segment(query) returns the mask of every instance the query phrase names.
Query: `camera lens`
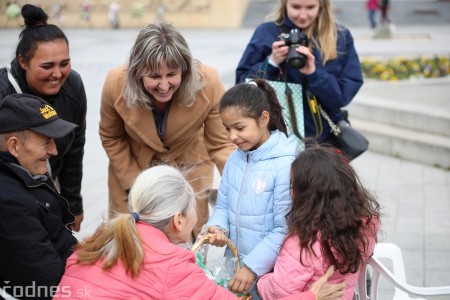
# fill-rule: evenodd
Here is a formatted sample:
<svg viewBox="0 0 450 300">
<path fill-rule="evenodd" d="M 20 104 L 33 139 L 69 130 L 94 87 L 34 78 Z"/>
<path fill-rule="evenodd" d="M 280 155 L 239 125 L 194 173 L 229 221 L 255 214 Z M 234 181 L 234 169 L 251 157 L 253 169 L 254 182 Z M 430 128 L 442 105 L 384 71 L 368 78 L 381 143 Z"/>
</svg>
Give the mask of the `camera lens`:
<svg viewBox="0 0 450 300">
<path fill-rule="evenodd" d="M 296 51 L 296 48 L 299 46 L 297 45 L 292 45 L 289 49 L 289 51 L 287 57 L 287 62 L 290 67 L 294 68 L 299 69 L 304 67 L 306 63 L 306 59 L 305 55 L 301 54 Z"/>
</svg>

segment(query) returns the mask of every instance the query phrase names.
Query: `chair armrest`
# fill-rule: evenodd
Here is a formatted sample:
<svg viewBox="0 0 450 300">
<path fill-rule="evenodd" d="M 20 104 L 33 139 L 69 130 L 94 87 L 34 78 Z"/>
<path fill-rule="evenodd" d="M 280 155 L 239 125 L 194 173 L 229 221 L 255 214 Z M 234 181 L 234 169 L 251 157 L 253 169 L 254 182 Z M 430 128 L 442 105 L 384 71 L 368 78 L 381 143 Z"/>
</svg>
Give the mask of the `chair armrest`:
<svg viewBox="0 0 450 300">
<path fill-rule="evenodd" d="M 399 289 L 409 294 L 420 296 L 431 296 L 446 295 L 450 295 L 450 286 L 423 287 L 419 287 L 411 285 L 395 277 L 393 273 L 388 269 L 375 257 L 368 258 L 367 264 L 373 268 L 373 279 L 380 276 L 380 275 L 390 283 Z M 372 289 L 377 289 L 377 286 L 372 286 Z"/>
</svg>

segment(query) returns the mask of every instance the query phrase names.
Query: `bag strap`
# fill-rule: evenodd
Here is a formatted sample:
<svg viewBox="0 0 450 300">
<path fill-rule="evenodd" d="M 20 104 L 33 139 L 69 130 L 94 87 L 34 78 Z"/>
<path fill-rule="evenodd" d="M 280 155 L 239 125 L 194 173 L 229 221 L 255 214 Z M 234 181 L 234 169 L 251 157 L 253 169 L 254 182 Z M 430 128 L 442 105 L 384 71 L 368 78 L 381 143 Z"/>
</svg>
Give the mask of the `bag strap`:
<svg viewBox="0 0 450 300">
<path fill-rule="evenodd" d="M 316 129 L 316 133 L 315 138 L 317 138 L 321 136 L 323 131 L 323 127 L 321 115 L 322 110 L 315 96 L 310 90 L 309 88 L 306 88 L 306 92 L 307 100 L 311 113 L 314 125 Z"/>
<path fill-rule="evenodd" d="M 8 79 L 14 88 L 17 94 L 18 93 L 23 93 L 19 85 L 13 76 L 11 72 L 11 65 L 9 64 L 7 64 L 6 67 Z"/>
<path fill-rule="evenodd" d="M 290 122 L 292 127 L 292 131 L 299 139 L 303 141 L 304 138 L 302 136 L 298 128 L 297 118 L 295 110 L 295 107 L 293 99 L 292 90 L 289 86 L 287 81 L 287 77 L 285 75 L 286 71 L 282 69 L 281 76 L 284 80 L 285 86 L 285 97 L 287 105 L 287 109 L 289 114 Z M 267 67 L 268 63 L 268 59 L 267 59 L 262 63 L 262 67 L 259 69 L 260 74 L 266 74 Z M 266 78 L 267 76 L 263 77 L 260 78 Z"/>
<path fill-rule="evenodd" d="M 285 96 L 287 101 L 286 101 L 288 105 L 288 110 L 293 132 L 299 139 L 303 141 L 303 138 L 299 131 L 297 121 L 296 113 L 292 95 L 292 91 L 288 84 L 286 78 L 285 81 Z"/>
<path fill-rule="evenodd" d="M 341 131 L 340 127 L 333 122 L 326 112 L 322 109 L 320 105 L 318 105 L 319 110 L 322 116 L 326 119 L 329 124 L 331 128 L 331 132 L 336 136 L 340 134 L 341 132 Z"/>
<path fill-rule="evenodd" d="M 334 123 L 325 111 L 317 101 L 316 97 L 315 96 L 308 88 L 307 91 L 308 102 L 313 118 L 314 123 L 316 127 L 316 129 L 321 129 L 316 131 L 316 138 L 322 134 L 323 130 L 322 122 L 320 116 L 322 115 L 331 127 L 331 132 L 336 136 L 340 134 L 341 130 L 339 126 Z"/>
</svg>

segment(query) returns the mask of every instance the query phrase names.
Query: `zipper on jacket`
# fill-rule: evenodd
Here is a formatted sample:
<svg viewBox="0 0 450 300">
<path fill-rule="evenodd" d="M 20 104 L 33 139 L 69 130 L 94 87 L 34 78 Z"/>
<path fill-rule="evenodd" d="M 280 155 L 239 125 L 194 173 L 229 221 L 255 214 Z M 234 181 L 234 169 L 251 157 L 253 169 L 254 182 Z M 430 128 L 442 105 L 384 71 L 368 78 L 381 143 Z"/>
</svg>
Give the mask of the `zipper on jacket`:
<svg viewBox="0 0 450 300">
<path fill-rule="evenodd" d="M 25 169 L 19 165 L 12 163 L 8 163 L 4 162 L 7 169 L 11 170 L 11 172 L 20 179 L 20 181 L 24 183 L 26 187 L 31 188 L 36 188 L 44 186 L 49 189 L 55 193 L 57 197 L 61 198 L 67 206 L 67 212 L 73 217 L 74 221 L 71 223 L 63 223 L 67 230 L 73 233 L 72 229 L 68 227 L 70 225 L 74 223 L 75 219 L 75 214 L 70 210 L 70 206 L 68 200 L 64 197 L 56 190 L 56 186 L 54 184 L 53 178 L 47 175 L 47 180 L 53 183 L 53 187 L 46 182 L 34 179 L 27 170 L 28 175 L 26 176 L 30 176 L 33 180 L 32 182 L 24 178 L 22 174 Z M 48 208 L 37 200 L 36 203 L 48 210 Z M 64 218 L 63 211 L 61 212 L 61 217 Z M 14 169 L 23 170 L 18 172 Z"/>
<path fill-rule="evenodd" d="M 236 217 L 236 246 L 239 250 L 239 222 L 240 204 L 243 196 L 245 184 L 250 166 L 251 162 L 251 155 L 248 153 L 246 153 L 246 160 L 247 164 L 245 170 L 244 176 L 242 182 L 240 190 L 237 204 Z"/>
<path fill-rule="evenodd" d="M 48 184 L 44 182 L 43 182 L 36 185 L 28 185 L 28 187 L 31 187 L 36 188 L 41 186 L 45 186 L 49 188 L 51 190 L 60 198 L 64 201 L 67 206 L 67 210 L 70 215 L 74 218 L 74 221 L 71 223 L 64 224 L 67 230 L 68 230 L 71 232 L 73 232 L 69 225 L 73 224 L 75 221 L 75 215 L 71 212 L 70 207 L 70 206 L 67 199 L 60 194 L 57 190 Z M 38 204 L 42 206 L 42 204 L 38 201 L 36 201 Z"/>
</svg>

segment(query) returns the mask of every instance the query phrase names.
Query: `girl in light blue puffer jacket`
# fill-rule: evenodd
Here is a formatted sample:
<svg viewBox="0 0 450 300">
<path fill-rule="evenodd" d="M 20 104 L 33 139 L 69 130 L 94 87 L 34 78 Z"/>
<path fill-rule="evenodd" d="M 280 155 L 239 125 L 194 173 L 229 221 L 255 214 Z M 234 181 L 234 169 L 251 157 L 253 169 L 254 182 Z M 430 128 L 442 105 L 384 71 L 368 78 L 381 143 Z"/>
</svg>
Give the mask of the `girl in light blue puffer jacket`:
<svg viewBox="0 0 450 300">
<path fill-rule="evenodd" d="M 287 231 L 285 216 L 291 206 L 290 189 L 290 167 L 302 145 L 296 136 L 287 137 L 287 127 L 282 115 L 282 108 L 272 87 L 264 80 L 256 79 L 248 83 L 241 83 L 228 90 L 222 98 L 220 105 L 220 115 L 230 140 L 239 148 L 229 156 L 224 169 L 218 193 L 218 199 L 212 215 L 208 221 L 208 232 L 219 234 L 210 240 L 213 245 L 224 246 L 226 242 L 225 233 L 229 231 L 229 237 L 237 248 L 242 267 L 231 279 L 228 286 L 230 290 L 239 293 L 250 290 L 254 293 L 253 284 L 257 278 L 272 270 Z M 253 299 L 257 299 L 257 295 L 253 295 Z"/>
</svg>

